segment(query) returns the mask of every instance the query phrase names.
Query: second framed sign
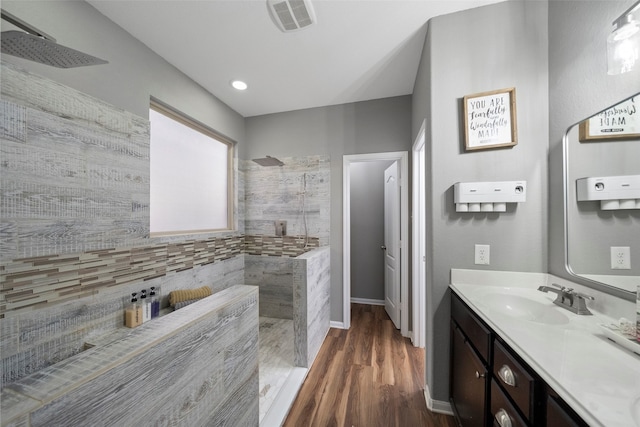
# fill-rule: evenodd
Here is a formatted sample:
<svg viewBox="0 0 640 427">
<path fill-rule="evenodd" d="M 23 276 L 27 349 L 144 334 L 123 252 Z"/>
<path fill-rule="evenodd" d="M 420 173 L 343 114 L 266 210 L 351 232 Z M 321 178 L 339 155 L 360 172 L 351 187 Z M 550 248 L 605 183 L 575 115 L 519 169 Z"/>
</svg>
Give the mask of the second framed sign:
<svg viewBox="0 0 640 427">
<path fill-rule="evenodd" d="M 515 97 L 515 88 L 509 88 L 464 96 L 464 101 L 465 150 L 473 150 L 512 146 L 517 144 L 516 102 Z"/>
<path fill-rule="evenodd" d="M 640 113 L 634 96 L 624 101 L 580 123 L 579 130 L 579 139 L 581 142 L 594 141 L 599 141 L 623 139 L 640 139 Z"/>
</svg>

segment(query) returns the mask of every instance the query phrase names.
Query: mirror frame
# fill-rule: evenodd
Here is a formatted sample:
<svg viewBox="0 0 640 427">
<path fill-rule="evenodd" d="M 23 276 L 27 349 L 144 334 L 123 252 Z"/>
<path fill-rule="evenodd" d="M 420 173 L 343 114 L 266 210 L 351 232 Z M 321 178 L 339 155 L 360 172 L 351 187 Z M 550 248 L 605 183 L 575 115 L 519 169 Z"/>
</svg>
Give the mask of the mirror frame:
<svg viewBox="0 0 640 427">
<path fill-rule="evenodd" d="M 640 96 L 640 93 L 635 93 L 621 100 L 615 104 L 598 111 L 590 116 L 571 125 L 565 131 L 562 139 L 563 167 L 562 181 L 563 183 L 563 215 L 564 237 L 564 263 L 565 269 L 570 276 L 580 283 L 595 289 L 632 301 L 636 301 L 636 292 L 625 290 L 606 283 L 593 280 L 577 274 L 571 267 L 569 263 L 569 220 L 568 218 L 569 206 L 569 133 L 573 128 L 578 126 L 585 120 L 607 110 L 620 103 L 635 97 Z"/>
</svg>

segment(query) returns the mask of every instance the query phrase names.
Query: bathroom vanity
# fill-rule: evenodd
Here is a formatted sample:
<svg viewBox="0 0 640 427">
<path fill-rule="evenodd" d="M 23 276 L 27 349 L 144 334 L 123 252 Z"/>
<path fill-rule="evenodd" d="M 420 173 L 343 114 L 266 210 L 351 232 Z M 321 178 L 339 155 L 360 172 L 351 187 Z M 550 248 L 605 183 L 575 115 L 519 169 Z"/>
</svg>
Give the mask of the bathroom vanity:
<svg viewBox="0 0 640 427">
<path fill-rule="evenodd" d="M 589 291 L 596 299 L 588 303 L 594 315 L 578 315 L 553 304 L 555 296 L 538 291 L 538 287 L 557 283 L 566 287 L 567 282 L 548 274 L 452 270 L 451 285 L 451 327 L 450 398 L 458 423 L 463 426 L 640 426 L 640 356 L 607 339 L 599 325 L 616 322 L 619 317 L 631 318 L 633 303 L 626 301 L 612 300 L 594 291 Z"/>
</svg>

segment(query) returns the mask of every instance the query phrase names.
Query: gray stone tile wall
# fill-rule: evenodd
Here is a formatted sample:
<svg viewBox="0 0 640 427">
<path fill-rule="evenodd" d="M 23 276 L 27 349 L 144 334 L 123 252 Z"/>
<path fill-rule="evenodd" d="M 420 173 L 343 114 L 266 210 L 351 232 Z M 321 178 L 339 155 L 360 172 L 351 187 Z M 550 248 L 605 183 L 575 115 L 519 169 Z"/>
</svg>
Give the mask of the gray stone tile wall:
<svg viewBox="0 0 640 427">
<path fill-rule="evenodd" d="M 319 246 L 329 245 L 330 215 L 330 160 L 328 156 L 309 156 L 305 157 L 288 157 L 279 159 L 284 162 L 284 166 L 264 167 L 246 159 L 239 164 L 245 176 L 245 234 L 251 235 L 275 236 L 274 220 L 287 220 L 287 234 L 294 236 L 311 236 L 319 238 Z"/>
<path fill-rule="evenodd" d="M 7 386 L 2 392 L 2 408 L 3 424 L 18 425 L 28 418 L 30 426 L 73 425 L 225 425 L 257 426 L 259 418 L 258 379 L 258 322 L 257 289 L 246 286 L 234 286 L 193 304 L 188 310 L 180 310 L 143 325 L 120 339 L 91 349 Z"/>
<path fill-rule="evenodd" d="M 295 366 L 311 367 L 328 332 L 330 327 L 330 250 L 328 246 L 307 253 L 293 260 L 294 316 Z"/>
<path fill-rule="evenodd" d="M 76 354 L 87 339 L 122 326 L 124 294 L 159 285 L 165 295 L 172 290 L 210 285 L 215 293 L 250 278 L 280 283 L 280 290 L 266 291 L 265 300 L 278 301 L 284 279 L 291 281 L 292 267 L 285 261 L 275 261 L 277 268 L 264 271 L 259 279 L 255 269 L 245 274 L 245 254 L 296 257 L 329 241 L 329 157 L 285 158 L 283 168 L 263 168 L 252 162 L 233 159 L 236 177 L 234 211 L 237 230 L 227 233 L 149 238 L 149 121 L 116 108 L 100 100 L 3 62 L 1 67 L 0 144 L 2 184 L 0 190 L 0 323 L 2 354 L 2 384 L 7 384 Z M 288 220 L 288 237 L 274 237 L 274 219 Z M 278 303 L 278 312 L 293 316 L 292 292 L 290 285 L 286 303 Z"/>
</svg>

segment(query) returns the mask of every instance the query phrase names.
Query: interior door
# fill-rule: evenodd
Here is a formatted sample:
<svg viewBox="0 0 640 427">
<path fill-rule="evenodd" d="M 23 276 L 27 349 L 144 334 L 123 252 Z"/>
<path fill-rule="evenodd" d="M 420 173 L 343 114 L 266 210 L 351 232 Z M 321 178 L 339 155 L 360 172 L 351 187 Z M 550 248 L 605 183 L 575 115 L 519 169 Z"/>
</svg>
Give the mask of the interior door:
<svg viewBox="0 0 640 427">
<path fill-rule="evenodd" d="M 385 170 L 384 177 L 385 182 L 384 191 L 384 232 L 385 240 L 384 244 L 385 256 L 385 308 L 396 328 L 400 329 L 400 213 L 400 191 L 399 164 L 396 160 L 391 166 Z"/>
</svg>

